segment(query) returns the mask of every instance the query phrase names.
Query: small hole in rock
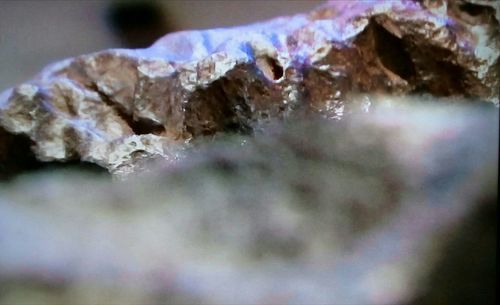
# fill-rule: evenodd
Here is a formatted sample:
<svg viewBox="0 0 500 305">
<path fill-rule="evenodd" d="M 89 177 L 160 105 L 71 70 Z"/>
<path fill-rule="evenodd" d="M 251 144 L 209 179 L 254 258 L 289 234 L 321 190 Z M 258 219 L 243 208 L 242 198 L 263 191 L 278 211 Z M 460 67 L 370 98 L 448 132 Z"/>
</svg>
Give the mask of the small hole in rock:
<svg viewBox="0 0 500 305">
<path fill-rule="evenodd" d="M 256 60 L 256 64 L 259 69 L 261 70 L 265 77 L 269 79 L 269 80 L 273 80 L 275 81 L 281 79 L 283 76 L 284 71 L 283 68 L 277 60 L 271 57 L 267 56 L 263 57 Z"/>
<path fill-rule="evenodd" d="M 144 150 L 137 150 L 133 152 L 129 155 L 134 159 L 137 158 L 142 158 L 148 156 L 148 152 L 147 152 Z"/>
<path fill-rule="evenodd" d="M 139 118 L 137 119 L 129 120 L 128 122 L 129 126 L 133 129 L 134 133 L 138 135 L 145 134 L 152 134 L 159 135 L 165 131 L 165 130 L 164 126 L 152 120 L 144 118 Z"/>
</svg>

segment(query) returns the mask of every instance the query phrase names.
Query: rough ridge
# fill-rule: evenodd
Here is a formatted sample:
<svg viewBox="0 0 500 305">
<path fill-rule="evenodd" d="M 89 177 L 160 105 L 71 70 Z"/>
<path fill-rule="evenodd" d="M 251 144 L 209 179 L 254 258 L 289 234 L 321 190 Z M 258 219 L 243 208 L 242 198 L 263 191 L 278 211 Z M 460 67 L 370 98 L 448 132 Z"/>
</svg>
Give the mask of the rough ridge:
<svg viewBox="0 0 500 305">
<path fill-rule="evenodd" d="M 43 161 L 60 161 L 77 160 L 96 163 L 114 173 L 125 174 L 133 171 L 137 160 L 158 156 L 173 160 L 180 158 L 182 149 L 191 139 L 220 132 L 251 132 L 258 124 L 271 118 L 285 118 L 298 109 L 315 112 L 336 119 L 359 108 L 369 111 L 370 99 L 361 105 L 351 103 L 351 94 L 375 93 L 401 95 L 423 93 L 438 96 L 456 96 L 486 100 L 499 105 L 499 32 L 500 6 L 496 1 L 419 1 L 399 0 L 395 1 L 332 1 L 311 12 L 235 28 L 180 32 L 167 35 L 146 49 L 112 49 L 65 60 L 48 66 L 35 78 L 0 95 L 0 129 L 2 133 L 27 136 L 31 140 L 36 157 Z"/>
</svg>

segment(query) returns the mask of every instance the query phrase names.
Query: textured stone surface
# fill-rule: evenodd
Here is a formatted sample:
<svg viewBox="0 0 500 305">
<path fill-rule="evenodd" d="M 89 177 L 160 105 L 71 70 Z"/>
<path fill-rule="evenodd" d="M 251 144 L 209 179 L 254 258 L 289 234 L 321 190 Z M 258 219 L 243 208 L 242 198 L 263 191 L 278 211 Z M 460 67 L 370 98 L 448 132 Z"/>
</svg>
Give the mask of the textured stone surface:
<svg viewBox="0 0 500 305">
<path fill-rule="evenodd" d="M 250 132 L 261 122 L 273 118 L 285 118 L 298 109 L 322 113 L 327 117 L 340 118 L 345 114 L 356 110 L 350 102 L 350 92 L 396 94 L 427 93 L 437 96 L 461 96 L 484 99 L 498 105 L 499 91 L 499 65 L 498 54 L 499 4 L 495 1 L 401 1 L 332 1 L 308 14 L 279 18 L 267 22 L 234 28 L 174 33 L 162 38 L 149 48 L 133 50 L 107 50 L 62 61 L 47 67 L 33 80 L 4 92 L 0 97 L 0 128 L 6 133 L 25 135 L 31 139 L 36 157 L 43 161 L 79 160 L 96 163 L 115 173 L 128 173 L 139 160 L 157 156 L 177 161 L 183 154 L 179 151 L 190 139 L 219 132 Z M 370 99 L 359 107 L 366 110 L 370 108 Z"/>
<path fill-rule="evenodd" d="M 266 127 L 256 136 L 235 135 L 206 142 L 174 166 L 164 161 L 155 164 L 156 171 L 122 181 L 74 172 L 61 171 L 21 177 L 7 184 L 0 184 L 0 305 L 101 304 L 299 304 L 368 305 L 435 304 L 494 304 L 496 287 L 495 266 L 496 212 L 498 173 L 498 128 L 498 110 L 493 107 L 462 107 L 446 105 L 442 100 L 425 102 L 392 100 L 393 107 L 373 105 L 372 112 L 346 117 L 342 121 L 299 119 Z"/>
</svg>

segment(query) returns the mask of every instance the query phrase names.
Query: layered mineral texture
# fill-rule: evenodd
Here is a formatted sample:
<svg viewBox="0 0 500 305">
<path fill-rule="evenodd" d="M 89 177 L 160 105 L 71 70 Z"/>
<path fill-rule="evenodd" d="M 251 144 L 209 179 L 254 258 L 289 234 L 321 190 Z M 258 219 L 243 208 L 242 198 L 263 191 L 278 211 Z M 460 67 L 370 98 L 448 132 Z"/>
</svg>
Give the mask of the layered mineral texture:
<svg viewBox="0 0 500 305">
<path fill-rule="evenodd" d="M 167 35 L 146 49 L 113 49 L 69 59 L 50 65 L 32 80 L 4 92 L 0 98 L 0 134 L 17 135 L 29 138 L 36 158 L 43 161 L 59 161 L 78 160 L 95 163 L 114 173 L 129 173 L 138 161 L 156 156 L 173 160 L 180 158 L 179 150 L 193 138 L 223 132 L 251 133 L 259 124 L 273 118 L 282 119 L 297 111 L 316 112 L 330 118 L 337 118 L 356 110 L 350 100 L 350 94 L 376 93 L 401 95 L 410 94 L 429 94 L 435 96 L 455 96 L 481 99 L 499 105 L 499 33 L 500 7 L 496 1 L 427 1 L 394 0 L 390 1 L 332 1 L 308 14 L 302 14 L 234 28 L 179 32 Z M 360 107 L 369 111 L 370 102 L 368 98 Z"/>
</svg>

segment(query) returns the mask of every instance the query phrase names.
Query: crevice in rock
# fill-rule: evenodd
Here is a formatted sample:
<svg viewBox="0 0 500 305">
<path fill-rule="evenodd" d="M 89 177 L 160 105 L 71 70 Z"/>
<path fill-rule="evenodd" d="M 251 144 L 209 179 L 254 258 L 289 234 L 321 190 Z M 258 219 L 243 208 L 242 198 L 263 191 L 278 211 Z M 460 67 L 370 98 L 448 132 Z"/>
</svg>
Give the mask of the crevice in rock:
<svg viewBox="0 0 500 305">
<path fill-rule="evenodd" d="M 433 72 L 434 76 L 430 81 L 423 82 L 420 88 L 423 92 L 429 92 L 435 96 L 439 96 L 468 95 L 467 85 L 465 83 L 465 77 L 463 69 L 460 67 L 444 61 L 437 61 L 432 64 L 435 68 Z"/>
<path fill-rule="evenodd" d="M 193 93 L 185 109 L 186 117 L 186 129 L 192 136 L 209 135 L 219 132 L 239 133 L 248 134 L 252 132 L 252 127 L 250 126 L 251 110 L 244 97 L 239 92 L 238 81 L 222 78 L 212 83 L 208 88 L 199 89 Z"/>
<path fill-rule="evenodd" d="M 122 119 L 123 119 L 136 135 L 148 134 L 152 134 L 159 135 L 165 131 L 164 126 L 152 120 L 145 118 L 134 118 L 133 115 L 128 113 L 124 107 L 119 104 L 115 102 L 105 93 L 100 90 L 97 85 L 93 84 L 91 87 L 92 90 L 96 92 L 104 103 L 114 109 L 117 115 Z"/>
<path fill-rule="evenodd" d="M 448 50 L 433 46 L 425 45 L 416 45 L 412 47 L 418 73 L 415 90 L 412 93 L 429 93 L 435 96 L 443 97 L 448 96 L 460 96 L 471 97 L 484 86 L 477 80 L 464 68 L 451 62 L 450 58 L 454 58 L 452 52 Z"/>
<path fill-rule="evenodd" d="M 370 25 L 373 35 L 375 51 L 381 62 L 385 67 L 406 81 L 411 82 L 414 78 L 416 74 L 416 71 L 410 55 L 406 49 L 404 41 L 391 33 L 378 23 L 372 21 Z"/>
</svg>

